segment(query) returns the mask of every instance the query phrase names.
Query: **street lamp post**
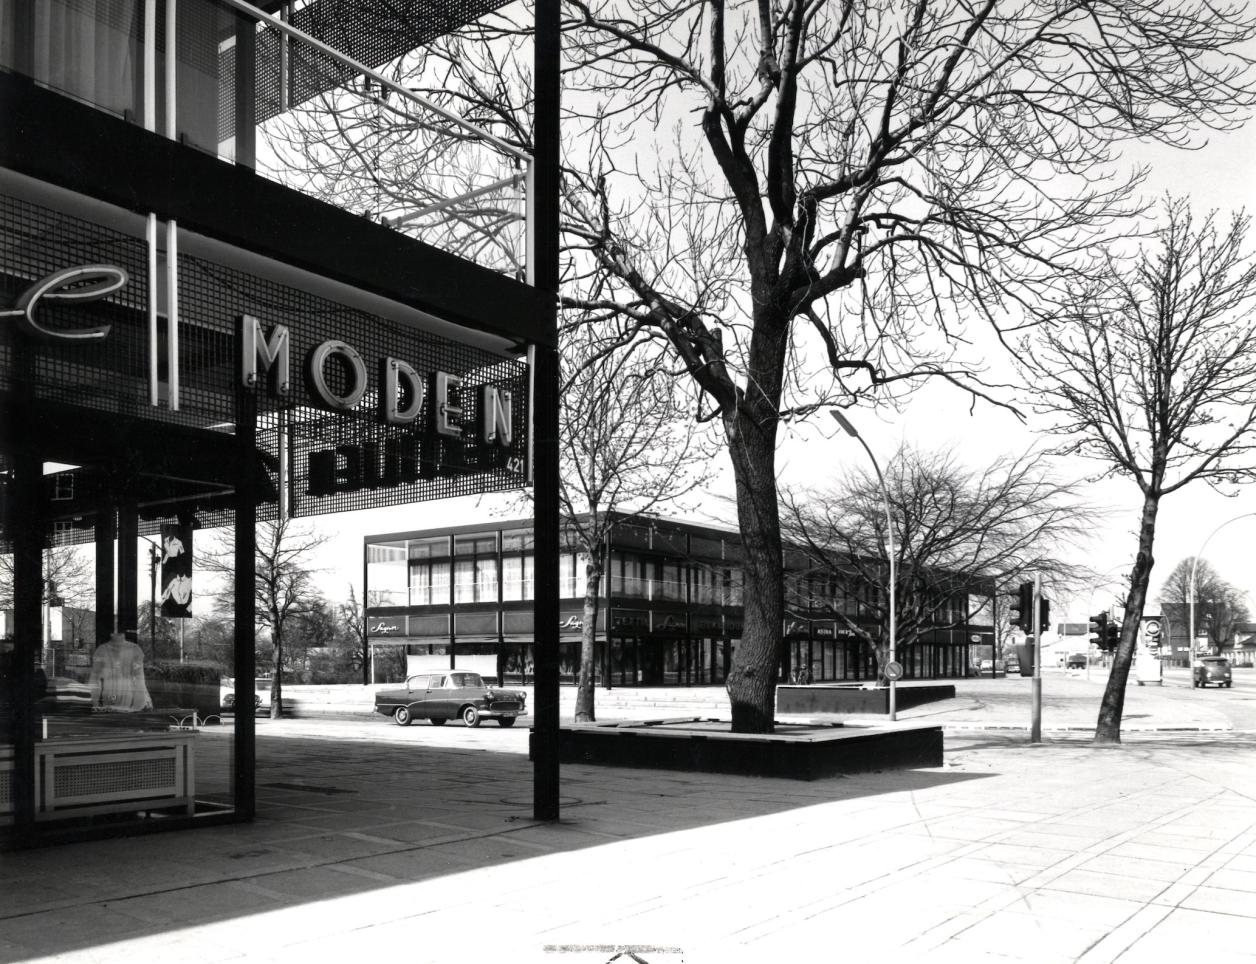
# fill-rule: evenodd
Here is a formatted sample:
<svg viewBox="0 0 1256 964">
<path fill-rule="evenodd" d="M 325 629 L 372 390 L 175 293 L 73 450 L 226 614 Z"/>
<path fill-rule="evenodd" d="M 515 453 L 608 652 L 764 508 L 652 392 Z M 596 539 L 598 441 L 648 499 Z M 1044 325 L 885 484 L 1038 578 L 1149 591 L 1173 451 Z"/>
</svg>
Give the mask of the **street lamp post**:
<svg viewBox="0 0 1256 964">
<path fill-rule="evenodd" d="M 1190 572 L 1188 594 L 1188 634 L 1186 664 L 1188 672 L 1190 671 L 1195 650 L 1195 633 L 1196 629 L 1195 620 L 1196 579 L 1198 562 L 1210 540 L 1224 527 L 1240 519 L 1251 516 L 1256 516 L 1256 511 L 1241 514 L 1223 522 L 1219 525 L 1205 538 L 1198 551 L 1193 558 Z"/>
<path fill-rule="evenodd" d="M 896 553 L 893 532 L 893 523 L 888 492 L 879 464 L 870 447 L 840 410 L 830 408 L 830 413 L 844 431 L 850 436 L 859 441 L 870 458 L 877 476 L 882 495 L 887 527 L 887 539 L 889 566 L 888 600 L 889 604 L 889 627 L 888 650 L 889 662 L 894 662 L 896 655 Z M 896 721 L 896 679 L 889 679 L 889 720 Z"/>
</svg>

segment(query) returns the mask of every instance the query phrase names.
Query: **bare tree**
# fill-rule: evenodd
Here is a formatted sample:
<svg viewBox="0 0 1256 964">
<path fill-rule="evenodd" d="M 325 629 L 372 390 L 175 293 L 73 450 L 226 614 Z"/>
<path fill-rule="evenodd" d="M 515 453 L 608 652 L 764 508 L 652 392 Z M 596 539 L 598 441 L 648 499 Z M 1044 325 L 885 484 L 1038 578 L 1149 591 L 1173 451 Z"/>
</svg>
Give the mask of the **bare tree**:
<svg viewBox="0 0 1256 964">
<path fill-rule="evenodd" d="M 1244 592 L 1223 578 L 1206 560 L 1200 559 L 1195 567 L 1194 598 L 1197 628 L 1201 627 L 1206 630 L 1210 650 L 1215 653 L 1223 645 L 1232 644 L 1237 626 L 1249 619 L 1249 609 Z M 1191 570 L 1196 561 L 1194 557 L 1186 557 L 1177 564 L 1165 580 L 1159 595 L 1162 612 L 1171 611 L 1173 620 L 1180 621 L 1180 630 L 1189 635 L 1189 610 L 1191 599 Z M 1194 651 L 1197 644 L 1195 640 L 1190 640 L 1190 651 Z"/>
<path fill-rule="evenodd" d="M 256 533 L 256 569 L 255 590 L 257 626 L 270 631 L 273 680 L 271 687 L 270 713 L 273 719 L 282 716 L 282 683 L 285 655 L 284 649 L 285 629 L 294 617 L 311 613 L 321 599 L 313 584 L 313 571 L 308 566 L 308 557 L 328 540 L 290 519 L 258 522 Z M 229 574 L 234 571 L 234 540 L 228 531 L 203 556 L 206 569 Z"/>
<path fill-rule="evenodd" d="M 951 452 L 923 450 L 904 444 L 886 467 L 885 480 L 894 531 L 896 571 L 897 649 L 910 647 L 927 628 L 952 626 L 969 620 L 992 596 L 1033 572 L 1043 573 L 1047 585 L 1063 593 L 1087 579 L 1089 570 L 1065 560 L 1086 543 L 1100 515 L 1083 500 L 1077 483 L 1057 481 L 1040 468 L 1040 457 L 1033 454 L 1000 459 L 978 471 L 962 465 Z M 858 612 L 848 607 L 834 615 L 875 653 L 880 672 L 888 659 L 888 556 L 885 503 L 878 479 L 864 468 L 848 468 L 832 486 L 822 491 L 782 491 L 782 522 L 784 538 L 805 557 L 810 575 L 828 577 L 860 603 Z M 861 617 L 872 615 L 878 627 L 874 633 Z"/>
<path fill-rule="evenodd" d="M 976 399 L 996 396 L 967 350 L 983 323 L 1000 339 L 1008 328 L 1038 320 L 1041 296 L 1084 277 L 1093 243 L 1127 209 L 1140 176 L 1117 169 L 1117 147 L 1127 137 L 1186 144 L 1199 125 L 1227 126 L 1253 103 L 1248 66 L 1239 49 L 1256 31 L 1244 7 L 1149 0 L 1066 0 L 1060 3 L 791 2 L 674 4 L 655 0 L 569 0 L 566 9 L 564 236 L 568 254 L 561 299 L 572 319 L 617 324 L 622 345 L 646 339 L 666 345 L 698 394 L 696 417 L 719 424 L 733 471 L 745 563 L 745 629 L 727 682 L 735 731 L 770 732 L 784 610 L 775 453 L 780 423 L 834 403 L 896 399 L 928 379 L 943 379 Z M 518 53 L 529 13 L 511 22 L 508 10 L 480 20 L 469 35 L 396 65 L 398 79 L 519 146 L 531 149 L 531 81 Z M 338 164 L 334 181 L 347 196 L 350 173 L 378 193 L 382 175 L 365 136 L 344 144 L 343 133 L 361 130 L 356 113 L 341 123 L 289 132 L 287 152 L 315 185 L 330 156 L 362 158 L 352 172 Z M 411 138 L 412 150 L 442 172 L 450 164 L 429 141 Z M 408 157 L 384 167 L 419 171 Z"/>
<path fill-rule="evenodd" d="M 366 641 L 365 620 L 365 611 L 355 592 L 354 586 L 350 584 L 348 588 L 348 599 L 336 608 L 345 635 L 352 641 L 355 650 L 349 655 L 353 668 L 361 670 L 363 686 L 370 682 L 370 655 Z"/>
<path fill-rule="evenodd" d="M 667 370 L 658 350 L 644 344 L 616 354 L 604 354 L 595 328 L 577 327 L 564 340 L 564 357 L 570 360 L 560 400 L 560 507 L 570 543 L 585 559 L 585 588 L 575 718 L 578 722 L 594 722 L 596 618 L 610 532 L 618 522 L 684 499 L 708 480 L 712 450 L 701 429 L 684 416 L 685 387 Z"/>
<path fill-rule="evenodd" d="M 1113 259 L 1101 280 L 1077 290 L 1063 308 L 1057 324 L 1046 330 L 1033 354 L 1038 374 L 1038 408 L 1055 417 L 1055 430 L 1066 439 L 1062 450 L 1100 460 L 1106 473 L 1129 478 L 1139 487 L 1142 505 L 1121 637 L 1099 712 L 1094 741 L 1119 743 L 1125 687 L 1150 584 L 1157 519 L 1162 499 L 1197 480 L 1218 487 L 1256 477 L 1256 319 L 1251 310 L 1256 294 L 1256 263 L 1243 250 L 1250 220 L 1237 214 L 1227 222 L 1212 213 L 1197 224 L 1184 200 L 1167 200 L 1163 222 L 1130 265 Z"/>
<path fill-rule="evenodd" d="M 95 596 L 94 566 L 86 550 L 78 546 L 52 546 L 44 551 L 42 571 L 43 583 L 43 600 L 61 599 L 65 605 L 91 607 Z M 10 608 L 13 603 L 13 553 L 0 554 L 0 608 Z"/>
</svg>

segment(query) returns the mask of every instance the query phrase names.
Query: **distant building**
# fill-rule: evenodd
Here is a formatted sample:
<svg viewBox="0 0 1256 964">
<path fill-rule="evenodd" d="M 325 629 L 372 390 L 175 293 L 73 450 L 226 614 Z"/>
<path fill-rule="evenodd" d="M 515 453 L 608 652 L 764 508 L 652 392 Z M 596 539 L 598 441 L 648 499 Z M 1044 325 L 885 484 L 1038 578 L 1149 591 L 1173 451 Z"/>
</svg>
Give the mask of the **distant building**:
<svg viewBox="0 0 1256 964">
<path fill-rule="evenodd" d="M 491 665 L 499 679 L 526 681 L 533 664 L 533 555 L 530 523 L 519 521 L 367 536 L 365 541 L 367 629 L 376 679 L 428 666 Z M 599 686 L 722 684 L 742 632 L 742 548 L 737 532 L 665 518 L 626 518 L 612 530 L 596 621 L 596 674 Z M 786 656 L 778 670 L 782 682 L 801 675 L 815 682 L 874 680 L 877 675 L 874 657 L 841 615 L 875 631 L 877 622 L 868 603 L 831 581 L 808 578 L 800 559 L 787 552 Z M 958 593 L 942 610 L 948 622 L 925 630 L 918 641 L 896 653 L 908 678 L 961 678 L 969 673 L 979 646 L 992 646 L 993 626 L 963 621 L 969 609 L 967 593 Z M 560 557 L 560 674 L 572 683 L 578 668 L 585 585 L 584 557 L 570 549 Z"/>
</svg>

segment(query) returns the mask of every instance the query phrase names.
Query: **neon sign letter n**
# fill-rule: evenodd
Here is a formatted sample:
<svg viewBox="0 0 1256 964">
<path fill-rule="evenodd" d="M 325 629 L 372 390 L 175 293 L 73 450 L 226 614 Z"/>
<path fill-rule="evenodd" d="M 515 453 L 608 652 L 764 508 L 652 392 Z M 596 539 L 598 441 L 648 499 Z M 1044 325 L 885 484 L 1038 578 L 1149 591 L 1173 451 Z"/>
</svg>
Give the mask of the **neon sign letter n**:
<svg viewBox="0 0 1256 964">
<path fill-rule="evenodd" d="M 274 393 L 280 396 L 287 396 L 291 390 L 290 376 L 290 336 L 288 327 L 284 325 L 275 325 L 267 336 L 263 334 L 260 320 L 250 315 L 240 315 L 240 356 L 242 385 L 251 389 L 257 385 L 259 376 L 259 361 L 263 371 L 275 370 Z"/>
<path fill-rule="evenodd" d="M 507 449 L 511 444 L 512 438 L 511 397 L 509 392 L 504 392 L 491 385 L 482 385 L 480 391 L 480 403 L 482 440 L 486 443 L 494 443 Z"/>
</svg>

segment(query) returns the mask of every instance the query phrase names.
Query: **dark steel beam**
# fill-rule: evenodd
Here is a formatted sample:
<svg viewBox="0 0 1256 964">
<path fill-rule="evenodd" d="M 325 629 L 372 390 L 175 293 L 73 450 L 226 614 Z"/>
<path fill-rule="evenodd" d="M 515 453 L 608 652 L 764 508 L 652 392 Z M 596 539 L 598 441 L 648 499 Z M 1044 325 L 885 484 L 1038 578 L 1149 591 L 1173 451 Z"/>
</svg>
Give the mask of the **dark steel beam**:
<svg viewBox="0 0 1256 964">
<path fill-rule="evenodd" d="M 558 733 L 559 725 L 559 590 L 558 567 L 559 543 L 559 398 L 559 371 L 557 345 L 557 304 L 559 280 L 559 149 L 560 65 L 561 49 L 559 0 L 537 0 L 534 44 L 536 101 L 533 187 L 536 199 L 532 216 L 534 236 L 531 271 L 535 288 L 546 296 L 547 322 L 553 334 L 534 351 L 533 466 L 536 571 L 534 617 L 534 819 L 551 821 L 559 819 L 559 785 Z"/>
</svg>

